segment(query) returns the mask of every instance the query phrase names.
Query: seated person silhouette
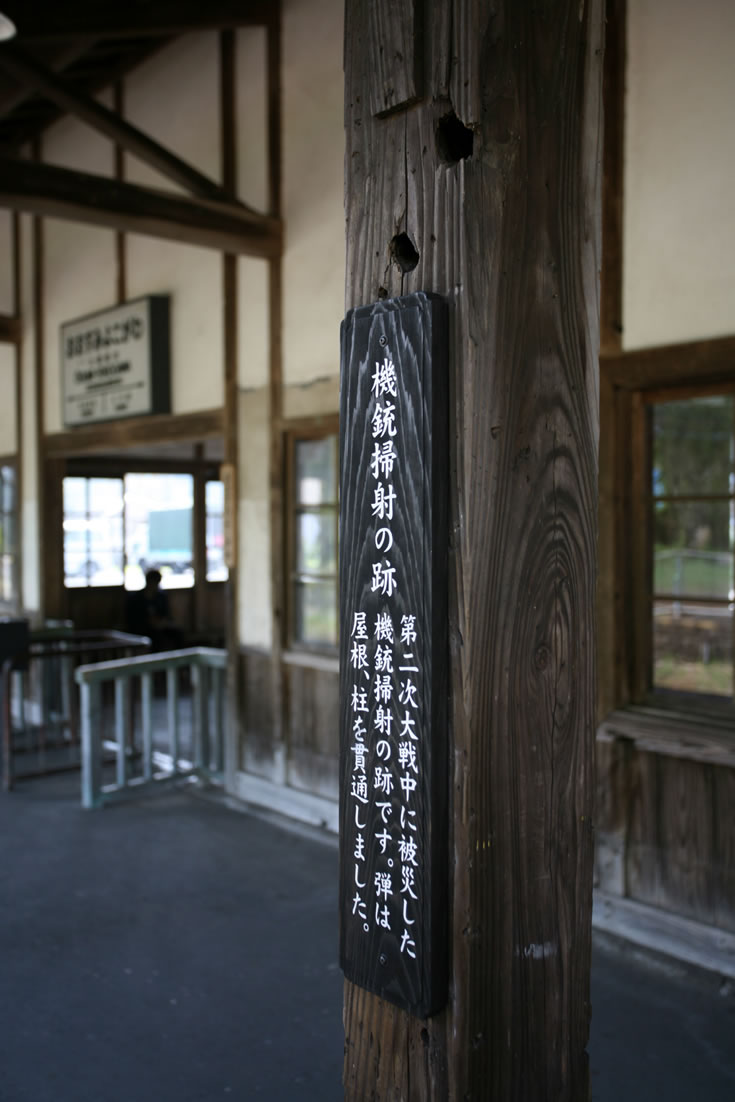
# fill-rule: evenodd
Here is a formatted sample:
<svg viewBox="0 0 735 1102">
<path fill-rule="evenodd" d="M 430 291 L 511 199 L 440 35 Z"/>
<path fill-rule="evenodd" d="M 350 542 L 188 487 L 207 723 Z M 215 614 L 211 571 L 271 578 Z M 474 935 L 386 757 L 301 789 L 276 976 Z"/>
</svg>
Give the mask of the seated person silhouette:
<svg viewBox="0 0 735 1102">
<path fill-rule="evenodd" d="M 162 576 L 158 569 L 151 569 L 146 572 L 144 588 L 128 594 L 126 624 L 127 630 L 134 634 L 146 636 L 151 639 L 153 651 L 163 651 L 177 649 L 183 647 L 183 632 L 171 619 L 167 593 L 160 588 Z"/>
</svg>

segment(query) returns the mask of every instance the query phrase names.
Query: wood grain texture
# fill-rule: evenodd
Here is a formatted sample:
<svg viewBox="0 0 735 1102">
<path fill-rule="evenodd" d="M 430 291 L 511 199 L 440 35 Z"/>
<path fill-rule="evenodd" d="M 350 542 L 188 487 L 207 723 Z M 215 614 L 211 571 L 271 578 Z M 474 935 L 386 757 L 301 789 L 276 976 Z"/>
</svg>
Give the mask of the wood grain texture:
<svg viewBox="0 0 735 1102">
<path fill-rule="evenodd" d="M 713 783 L 714 798 L 713 805 L 713 881 L 712 885 L 713 899 L 713 921 L 715 925 L 735 934 L 735 813 L 735 768 L 714 770 Z"/>
<path fill-rule="evenodd" d="M 625 864 L 627 844 L 627 804 L 629 789 L 628 765 L 631 748 L 627 740 L 598 734 L 596 745 L 595 861 L 595 887 L 605 892 L 621 896 L 626 895 Z"/>
<path fill-rule="evenodd" d="M 336 762 L 339 752 L 339 679 L 337 674 L 308 667 L 295 665 L 284 667 L 284 685 L 288 712 L 287 725 L 289 749 L 291 753 L 296 749 L 322 757 L 332 757 Z"/>
<path fill-rule="evenodd" d="M 624 135 L 626 42 L 626 16 L 627 0 L 607 0 L 605 7 L 606 18 L 603 97 L 605 107 L 602 210 L 602 251 L 600 329 L 600 355 L 620 353 L 622 333 L 623 231 Z"/>
<path fill-rule="evenodd" d="M 420 96 L 422 53 L 421 26 L 422 5 L 416 0 L 374 0 L 369 9 L 368 53 L 372 75 L 370 86 L 370 106 L 373 115 L 380 116 L 413 103 Z"/>
<path fill-rule="evenodd" d="M 626 857 L 628 895 L 631 899 L 673 911 L 678 914 L 711 924 L 714 920 L 713 891 L 714 842 L 713 831 L 713 784 L 716 771 L 712 766 L 668 756 L 636 751 L 631 758 L 631 779 L 628 850 Z"/>
<path fill-rule="evenodd" d="M 427 99 L 409 112 L 374 121 L 369 115 L 369 74 L 363 45 L 369 20 L 367 0 L 355 0 L 346 11 L 347 306 L 418 289 L 444 294 L 450 302 L 451 419 L 450 628 L 452 729 L 451 907 L 453 932 L 449 1009 L 424 1023 L 347 984 L 345 1082 L 347 1099 L 587 1100 L 588 993 L 592 868 L 593 735 L 595 720 L 594 604 L 596 549 L 598 373 L 601 5 L 505 3 L 490 8 L 473 0 L 443 0 L 432 5 L 427 31 Z M 474 133 L 474 154 L 452 166 L 439 161 L 435 125 L 446 113 L 449 106 Z M 415 270 L 406 273 L 390 261 L 390 241 L 403 231 L 421 256 Z"/>
</svg>

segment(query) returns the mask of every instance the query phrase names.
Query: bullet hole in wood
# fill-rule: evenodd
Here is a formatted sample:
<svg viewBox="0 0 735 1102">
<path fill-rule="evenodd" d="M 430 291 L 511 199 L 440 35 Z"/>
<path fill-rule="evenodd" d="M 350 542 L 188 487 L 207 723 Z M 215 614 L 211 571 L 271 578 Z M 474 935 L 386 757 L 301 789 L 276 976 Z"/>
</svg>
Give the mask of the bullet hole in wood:
<svg viewBox="0 0 735 1102">
<path fill-rule="evenodd" d="M 419 262 L 420 256 L 409 236 L 405 232 L 397 235 L 391 240 L 389 248 L 392 259 L 404 274 L 415 269 Z"/>
<path fill-rule="evenodd" d="M 473 131 L 464 125 L 453 111 L 439 119 L 436 129 L 436 145 L 439 158 L 444 163 L 452 165 L 472 156 L 473 151 L 474 137 Z"/>
</svg>

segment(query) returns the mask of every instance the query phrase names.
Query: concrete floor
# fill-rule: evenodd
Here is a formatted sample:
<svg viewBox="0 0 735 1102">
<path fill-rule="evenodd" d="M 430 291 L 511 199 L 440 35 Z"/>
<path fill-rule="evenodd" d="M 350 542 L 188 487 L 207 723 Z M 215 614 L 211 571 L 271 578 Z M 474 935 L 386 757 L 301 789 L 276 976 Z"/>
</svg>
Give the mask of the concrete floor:
<svg viewBox="0 0 735 1102">
<path fill-rule="evenodd" d="M 183 790 L 95 812 L 83 812 L 77 803 L 78 776 L 25 781 L 10 795 L 0 795 L 0 1102 L 214 1102 L 218 1099 L 331 1102 L 342 1098 L 342 982 L 337 953 L 337 854 L 335 840 L 241 812 Z M 592 1095 L 594 1102 L 647 1102 L 660 1094 L 670 1101 L 734 1102 L 735 1096 L 735 993 L 712 976 L 690 972 L 597 937 L 593 962 Z"/>
</svg>

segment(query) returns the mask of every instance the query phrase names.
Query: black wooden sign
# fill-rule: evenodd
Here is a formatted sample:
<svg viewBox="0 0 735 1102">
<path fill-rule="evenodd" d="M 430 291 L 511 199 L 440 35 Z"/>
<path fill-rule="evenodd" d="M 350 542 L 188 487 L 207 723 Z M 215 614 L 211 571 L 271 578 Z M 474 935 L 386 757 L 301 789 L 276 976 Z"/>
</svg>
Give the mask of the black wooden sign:
<svg viewBox="0 0 735 1102">
<path fill-rule="evenodd" d="M 341 963 L 347 978 L 423 1018 L 440 1009 L 446 998 L 447 922 L 447 806 L 448 770 L 446 740 L 447 657 L 447 485 L 448 481 L 447 310 L 439 296 L 417 293 L 350 311 L 342 327 L 340 535 L 340 792 L 340 841 Z"/>
</svg>

